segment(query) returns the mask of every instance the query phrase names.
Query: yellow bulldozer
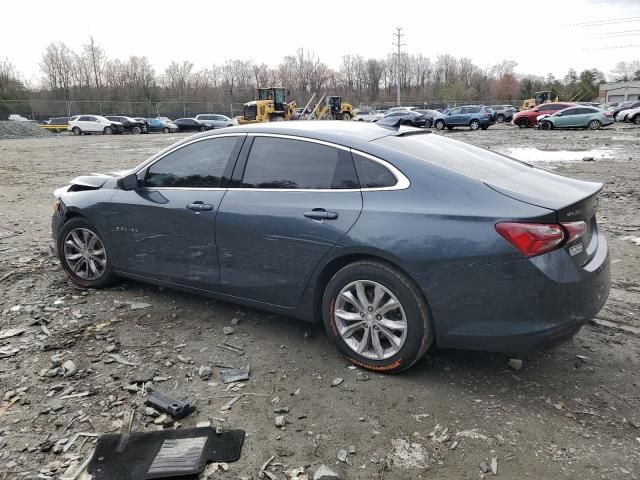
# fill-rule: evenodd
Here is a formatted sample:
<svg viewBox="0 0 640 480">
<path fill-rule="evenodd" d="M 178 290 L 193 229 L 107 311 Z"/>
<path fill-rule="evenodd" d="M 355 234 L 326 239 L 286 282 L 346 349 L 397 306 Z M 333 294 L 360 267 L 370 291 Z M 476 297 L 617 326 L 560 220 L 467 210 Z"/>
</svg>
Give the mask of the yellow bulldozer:
<svg viewBox="0 0 640 480">
<path fill-rule="evenodd" d="M 531 109 L 543 103 L 556 102 L 560 99 L 553 91 L 541 91 L 534 93 L 534 98 L 524 100 L 522 106 L 523 109 Z"/>
<path fill-rule="evenodd" d="M 310 115 L 309 119 L 327 120 L 325 119 L 334 120 L 351 120 L 355 116 L 352 105 L 342 101 L 341 96 L 328 96 L 323 97 Z"/>
<path fill-rule="evenodd" d="M 245 103 L 243 109 L 243 115 L 236 117 L 238 124 L 242 124 L 268 122 L 290 120 L 295 112 L 296 108 L 296 101 L 286 102 L 286 92 L 284 88 L 280 87 L 270 87 L 266 88 L 258 88 L 257 100 Z"/>
</svg>

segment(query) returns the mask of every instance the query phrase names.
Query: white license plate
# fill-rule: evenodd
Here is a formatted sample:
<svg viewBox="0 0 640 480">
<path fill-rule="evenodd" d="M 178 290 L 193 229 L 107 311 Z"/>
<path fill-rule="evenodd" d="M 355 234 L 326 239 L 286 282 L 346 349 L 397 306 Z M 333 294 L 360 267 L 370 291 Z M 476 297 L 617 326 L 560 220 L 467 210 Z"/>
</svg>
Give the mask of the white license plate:
<svg viewBox="0 0 640 480">
<path fill-rule="evenodd" d="M 584 248 L 582 243 L 577 243 L 579 244 L 574 245 L 569 248 L 569 252 L 571 256 L 574 256 L 582 252 L 583 252 Z"/>
</svg>

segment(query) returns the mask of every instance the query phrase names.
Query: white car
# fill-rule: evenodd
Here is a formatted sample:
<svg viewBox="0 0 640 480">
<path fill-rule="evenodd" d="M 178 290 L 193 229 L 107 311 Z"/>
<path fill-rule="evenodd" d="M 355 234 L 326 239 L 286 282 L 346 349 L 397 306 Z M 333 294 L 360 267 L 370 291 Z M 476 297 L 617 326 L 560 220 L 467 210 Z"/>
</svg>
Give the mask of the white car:
<svg viewBox="0 0 640 480">
<path fill-rule="evenodd" d="M 631 109 L 620 112 L 619 114 L 621 117 L 624 113 L 624 117 L 622 117 L 624 121 L 634 123 L 638 125 L 640 125 L 640 107 L 636 107 L 636 108 Z"/>
<path fill-rule="evenodd" d="M 374 122 L 378 120 L 385 115 L 374 110 L 366 109 L 358 109 L 353 119 L 355 121 Z"/>
<path fill-rule="evenodd" d="M 22 116 L 18 114 L 10 114 L 8 118 L 9 121 L 26 122 L 31 122 L 33 121 L 29 119 Z"/>
<path fill-rule="evenodd" d="M 72 132 L 75 136 L 90 133 L 101 133 L 106 135 L 110 135 L 116 133 L 122 133 L 124 130 L 124 125 L 120 122 L 110 120 L 102 116 L 96 115 L 78 115 L 70 118 L 67 128 L 67 130 Z"/>
<path fill-rule="evenodd" d="M 238 125 L 237 121 L 228 117 L 224 115 L 218 114 L 200 114 L 195 117 L 195 119 L 212 127 L 215 129 L 218 128 L 223 128 Z"/>
</svg>

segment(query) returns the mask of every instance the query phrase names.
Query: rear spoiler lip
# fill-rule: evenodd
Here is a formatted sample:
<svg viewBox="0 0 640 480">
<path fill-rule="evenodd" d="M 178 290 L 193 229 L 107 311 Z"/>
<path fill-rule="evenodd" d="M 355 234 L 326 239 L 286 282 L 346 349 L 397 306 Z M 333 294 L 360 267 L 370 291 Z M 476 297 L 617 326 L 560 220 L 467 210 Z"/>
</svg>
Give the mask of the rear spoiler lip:
<svg viewBox="0 0 640 480">
<path fill-rule="evenodd" d="M 585 195 L 573 200 L 569 203 L 561 205 L 554 205 L 552 206 L 548 204 L 545 205 L 543 199 L 528 196 L 500 186 L 494 185 L 486 181 L 482 181 L 485 185 L 496 192 L 518 201 L 542 208 L 558 212 L 570 206 L 581 202 L 601 192 L 604 186 L 602 182 L 593 182 L 583 181 L 585 188 Z M 591 187 L 589 191 L 587 191 L 587 187 Z"/>
</svg>

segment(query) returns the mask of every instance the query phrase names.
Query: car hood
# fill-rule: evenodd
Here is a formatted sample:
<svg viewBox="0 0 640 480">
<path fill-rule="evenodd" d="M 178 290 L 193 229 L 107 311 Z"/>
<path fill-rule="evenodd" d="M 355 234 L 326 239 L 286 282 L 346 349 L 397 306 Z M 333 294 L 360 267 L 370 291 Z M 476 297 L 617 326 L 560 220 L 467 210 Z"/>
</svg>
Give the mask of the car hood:
<svg viewBox="0 0 640 480">
<path fill-rule="evenodd" d="M 125 176 L 131 172 L 131 170 L 121 170 L 105 173 L 97 173 L 75 177 L 69 184 L 54 191 L 54 196 L 59 197 L 66 192 L 76 190 L 96 190 L 102 187 L 110 180 Z"/>
</svg>

